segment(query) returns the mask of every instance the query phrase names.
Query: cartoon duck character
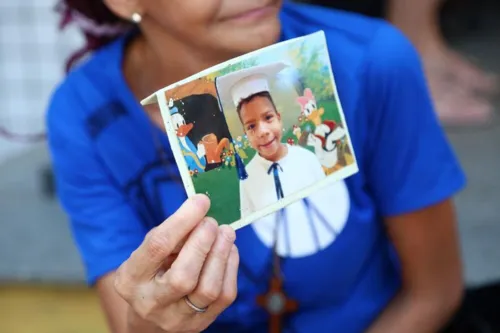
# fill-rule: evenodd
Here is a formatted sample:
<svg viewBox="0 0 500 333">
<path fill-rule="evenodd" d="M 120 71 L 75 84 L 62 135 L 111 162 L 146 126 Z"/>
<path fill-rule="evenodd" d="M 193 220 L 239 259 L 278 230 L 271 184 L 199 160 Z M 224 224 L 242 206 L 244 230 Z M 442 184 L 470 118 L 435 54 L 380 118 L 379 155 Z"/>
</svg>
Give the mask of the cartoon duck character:
<svg viewBox="0 0 500 333">
<path fill-rule="evenodd" d="M 327 175 L 332 173 L 340 168 L 339 161 L 338 142 L 346 136 L 346 131 L 339 125 L 332 121 L 326 120 L 318 126 L 317 126 L 313 134 L 309 134 L 307 138 L 307 145 L 312 146 L 324 170 Z"/>
<path fill-rule="evenodd" d="M 205 148 L 202 143 L 198 143 L 198 147 L 195 147 L 191 140 L 186 135 L 194 128 L 192 123 L 187 124 L 183 116 L 179 112 L 178 108 L 174 106 L 172 99 L 169 99 L 169 105 L 173 127 L 180 143 L 181 150 L 190 171 L 196 173 L 200 173 L 204 172 L 206 167 Z"/>
<path fill-rule="evenodd" d="M 323 116 L 324 112 L 324 108 L 317 108 L 316 99 L 312 92 L 308 87 L 304 91 L 304 95 L 297 98 L 297 102 L 301 105 L 302 112 L 306 119 L 312 122 L 315 126 L 319 126 L 322 121 L 321 117 Z"/>
</svg>

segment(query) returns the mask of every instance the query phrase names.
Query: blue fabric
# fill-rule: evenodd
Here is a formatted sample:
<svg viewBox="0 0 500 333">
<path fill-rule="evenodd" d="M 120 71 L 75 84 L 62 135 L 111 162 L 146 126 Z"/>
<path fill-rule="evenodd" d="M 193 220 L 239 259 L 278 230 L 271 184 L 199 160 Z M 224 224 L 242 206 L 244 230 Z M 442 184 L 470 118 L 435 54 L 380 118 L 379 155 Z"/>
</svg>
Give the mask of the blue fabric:
<svg viewBox="0 0 500 333">
<path fill-rule="evenodd" d="M 465 177 L 435 117 L 418 57 L 413 47 L 401 33 L 385 22 L 352 14 L 305 5 L 286 3 L 282 11 L 283 40 L 322 30 L 326 33 L 335 78 L 361 172 L 346 181 L 350 198 L 350 213 L 346 226 L 332 245 L 312 256 L 296 259 L 285 259 L 282 264 L 287 294 L 300 303 L 300 311 L 287 318 L 284 333 L 342 332 L 346 333 L 363 332 L 381 312 L 400 287 L 399 269 L 391 246 L 384 232 L 382 218 L 417 210 L 450 197 L 465 185 Z M 48 138 L 57 180 L 57 186 L 62 204 L 69 216 L 74 237 L 85 265 L 89 284 L 118 267 L 141 242 L 148 230 L 160 223 L 177 209 L 186 196 L 165 135 L 153 126 L 128 88 L 120 68 L 125 41 L 124 37 L 96 53 L 90 60 L 72 72 L 54 92 L 47 115 Z M 252 228 L 247 227 L 238 231 L 237 243 L 241 257 L 238 300 L 222 314 L 208 332 L 267 332 L 267 314 L 255 305 L 255 296 L 266 291 L 271 273 L 271 252 L 257 237 Z"/>
</svg>

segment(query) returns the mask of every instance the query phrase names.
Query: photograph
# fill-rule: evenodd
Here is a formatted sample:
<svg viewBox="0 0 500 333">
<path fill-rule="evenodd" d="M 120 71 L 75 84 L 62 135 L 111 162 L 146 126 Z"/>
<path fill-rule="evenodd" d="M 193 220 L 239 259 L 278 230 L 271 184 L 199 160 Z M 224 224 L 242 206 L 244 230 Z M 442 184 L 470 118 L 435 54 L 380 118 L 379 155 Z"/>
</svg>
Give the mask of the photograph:
<svg viewBox="0 0 500 333">
<path fill-rule="evenodd" d="M 357 165 L 348 130 L 337 94 L 323 33 L 317 33 L 309 36 L 254 52 L 207 70 L 170 87 L 163 92 L 162 98 L 167 105 L 162 108 L 168 134 L 181 171 L 188 194 L 203 193 L 209 196 L 212 204 L 208 214 L 222 224 L 233 224 L 238 228 L 264 217 L 271 218 L 271 214 L 302 199 L 308 207 L 320 205 L 322 200 L 305 200 L 316 192 L 328 197 L 327 189 L 334 183 L 357 172 Z M 322 218 L 320 223 L 328 225 L 328 218 Z M 315 207 L 318 214 L 322 211 L 322 207 Z"/>
</svg>

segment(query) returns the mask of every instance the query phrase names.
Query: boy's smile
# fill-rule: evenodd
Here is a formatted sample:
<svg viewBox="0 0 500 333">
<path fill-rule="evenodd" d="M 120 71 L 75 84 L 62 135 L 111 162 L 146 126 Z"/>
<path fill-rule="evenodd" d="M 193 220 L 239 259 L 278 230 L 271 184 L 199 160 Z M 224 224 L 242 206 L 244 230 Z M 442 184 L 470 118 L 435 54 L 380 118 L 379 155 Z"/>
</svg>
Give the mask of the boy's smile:
<svg viewBox="0 0 500 333">
<path fill-rule="evenodd" d="M 283 147 L 283 143 L 282 145 L 279 140 L 278 141 L 275 137 L 265 143 L 261 144 L 260 144 L 256 150 L 258 151 L 261 156 L 267 159 L 272 161 L 276 161 L 280 159 L 282 156 L 279 151 Z"/>
<path fill-rule="evenodd" d="M 267 143 L 260 145 L 260 146 L 262 149 L 266 149 L 272 146 L 274 142 L 275 144 L 276 140 L 274 137 L 273 139 L 272 139 Z"/>
<path fill-rule="evenodd" d="M 271 161 L 276 161 L 282 158 L 286 153 L 287 149 L 285 145 L 281 143 L 283 128 L 280 115 L 269 98 L 265 96 L 257 96 L 242 105 L 240 113 L 240 118 L 242 122 L 250 144 L 262 157 Z"/>
</svg>

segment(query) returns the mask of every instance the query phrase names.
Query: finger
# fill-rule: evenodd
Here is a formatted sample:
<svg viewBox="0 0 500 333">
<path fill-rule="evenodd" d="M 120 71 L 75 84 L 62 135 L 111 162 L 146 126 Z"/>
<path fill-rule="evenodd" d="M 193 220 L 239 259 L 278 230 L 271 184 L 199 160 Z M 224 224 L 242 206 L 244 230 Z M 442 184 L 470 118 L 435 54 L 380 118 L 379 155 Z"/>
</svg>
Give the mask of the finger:
<svg viewBox="0 0 500 333">
<path fill-rule="evenodd" d="M 216 222 L 210 218 L 206 218 L 193 232 L 188 239 L 170 268 L 163 276 L 156 279 L 159 290 L 163 290 L 168 299 L 163 302 L 175 301 L 192 292 L 198 283 L 199 277 L 205 261 L 217 237 L 218 227 Z"/>
<path fill-rule="evenodd" d="M 210 308 L 210 312 L 218 315 L 218 314 L 222 312 L 234 302 L 237 296 L 237 279 L 239 264 L 239 254 L 236 246 L 233 245 L 229 256 L 225 272 L 224 280 L 221 293 L 219 297 L 216 302 L 212 304 Z"/>
<path fill-rule="evenodd" d="M 165 259 L 160 268 L 157 272 L 155 276 L 160 277 L 167 271 L 168 271 L 173 263 L 177 258 L 179 253 L 184 245 L 187 239 L 191 233 L 186 237 L 177 245 L 169 256 Z"/>
<path fill-rule="evenodd" d="M 235 231 L 230 226 L 221 226 L 216 240 L 209 253 L 202 270 L 196 289 L 190 294 L 188 296 L 192 303 L 201 308 L 207 307 L 218 299 L 222 290 L 227 263 L 231 252 L 232 247 L 236 238 Z"/>
<path fill-rule="evenodd" d="M 149 232 L 141 245 L 131 256 L 127 262 L 127 266 L 142 277 L 152 278 L 163 264 L 166 258 L 173 253 L 176 248 L 203 219 L 208 211 L 210 204 L 208 197 L 204 195 L 195 195 L 184 202 L 184 203 L 177 211 L 161 224 Z"/>
</svg>

